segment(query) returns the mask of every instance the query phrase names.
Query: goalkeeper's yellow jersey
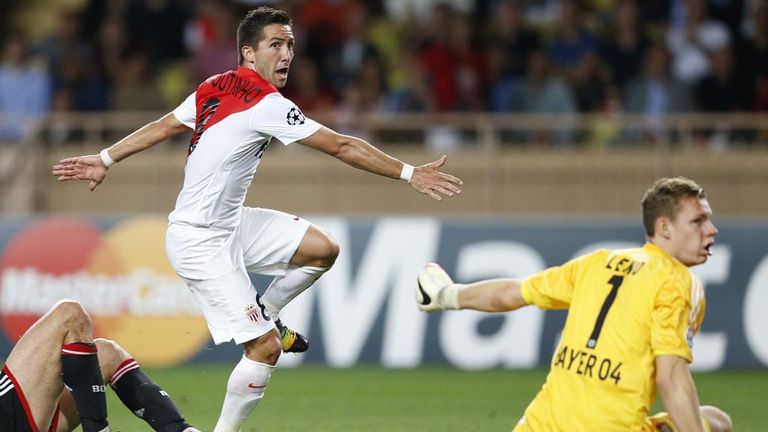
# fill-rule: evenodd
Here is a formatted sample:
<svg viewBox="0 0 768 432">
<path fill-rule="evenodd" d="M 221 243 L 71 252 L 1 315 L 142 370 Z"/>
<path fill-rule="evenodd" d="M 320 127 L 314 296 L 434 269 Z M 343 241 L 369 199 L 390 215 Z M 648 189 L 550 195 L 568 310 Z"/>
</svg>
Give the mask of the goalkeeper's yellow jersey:
<svg viewBox="0 0 768 432">
<path fill-rule="evenodd" d="M 618 250 L 600 250 L 529 277 L 522 282 L 522 293 L 527 303 L 546 309 L 569 309 L 561 339 L 551 361 L 551 370 L 543 387 L 527 408 L 514 431 L 640 431 L 647 427 L 646 418 L 655 395 L 655 355 L 676 355 L 692 361 L 692 338 L 699 328 L 704 317 L 705 303 L 703 287 L 686 266 L 671 257 L 654 244 L 647 243 L 641 248 Z"/>
</svg>

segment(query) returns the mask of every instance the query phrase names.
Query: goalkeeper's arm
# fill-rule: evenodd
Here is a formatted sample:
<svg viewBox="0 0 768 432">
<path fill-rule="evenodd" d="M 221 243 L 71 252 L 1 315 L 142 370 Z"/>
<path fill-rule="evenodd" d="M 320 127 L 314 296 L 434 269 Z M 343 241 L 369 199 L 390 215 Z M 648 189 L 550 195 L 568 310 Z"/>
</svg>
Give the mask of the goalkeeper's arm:
<svg viewBox="0 0 768 432">
<path fill-rule="evenodd" d="M 703 432 L 711 430 L 706 427 L 707 423 L 703 422 L 700 414 L 699 403 L 695 384 L 689 370 L 688 360 L 675 355 L 658 355 L 656 359 L 656 384 L 666 409 L 677 427 L 682 431 L 690 431 Z"/>
<path fill-rule="evenodd" d="M 527 305 L 522 295 L 520 281 L 513 279 L 495 279 L 485 280 L 469 284 L 456 284 L 439 265 L 430 262 L 418 276 L 417 301 L 420 309 L 427 311 L 444 310 L 467 309 L 490 312 L 502 312 L 511 311 Z"/>
</svg>

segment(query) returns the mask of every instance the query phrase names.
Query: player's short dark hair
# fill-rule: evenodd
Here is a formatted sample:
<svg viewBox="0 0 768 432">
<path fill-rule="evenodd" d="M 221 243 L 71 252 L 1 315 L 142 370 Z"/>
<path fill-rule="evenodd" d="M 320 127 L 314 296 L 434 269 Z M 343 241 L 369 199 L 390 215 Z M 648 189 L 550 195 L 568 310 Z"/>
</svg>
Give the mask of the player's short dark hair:
<svg viewBox="0 0 768 432">
<path fill-rule="evenodd" d="M 267 6 L 260 6 L 260 7 L 250 10 L 240 22 L 237 31 L 238 64 L 242 65 L 244 61 L 242 50 L 243 46 L 251 46 L 255 48 L 264 37 L 263 30 L 266 26 L 273 24 L 280 24 L 292 26 L 292 20 L 285 11 L 280 10 Z"/>
<path fill-rule="evenodd" d="M 674 220 L 679 209 L 680 200 L 690 197 L 701 199 L 706 198 L 704 189 L 693 180 L 683 177 L 675 177 L 673 178 L 662 178 L 656 181 L 645 193 L 642 202 L 642 215 L 644 228 L 648 237 L 652 237 L 655 233 L 655 223 L 659 218 L 664 217 Z"/>
</svg>

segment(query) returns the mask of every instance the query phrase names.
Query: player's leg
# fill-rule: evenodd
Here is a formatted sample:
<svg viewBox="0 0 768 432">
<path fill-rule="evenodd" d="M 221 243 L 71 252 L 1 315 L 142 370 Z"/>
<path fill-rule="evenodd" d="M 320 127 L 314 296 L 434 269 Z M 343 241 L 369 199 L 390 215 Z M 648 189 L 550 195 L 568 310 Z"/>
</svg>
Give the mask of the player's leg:
<svg viewBox="0 0 768 432">
<path fill-rule="evenodd" d="M 105 380 L 112 388 L 124 405 L 135 415 L 147 422 L 152 429 L 159 432 L 190 432 L 195 430 L 184 419 L 168 394 L 148 377 L 141 369 L 138 363 L 131 355 L 115 342 L 107 339 L 95 339 L 99 352 L 99 359 Z"/>
<path fill-rule="evenodd" d="M 106 407 L 103 379 L 99 370 L 95 344 L 93 342 L 91 321 L 86 312 L 79 303 L 72 301 L 61 301 L 42 317 L 22 336 L 7 359 L 6 367 L 11 372 L 24 395 L 29 406 L 31 414 L 39 430 L 47 430 L 53 419 L 65 381 L 71 390 L 82 418 L 85 432 L 107 430 Z"/>
<path fill-rule="evenodd" d="M 274 294 L 265 301 L 271 313 L 273 308 L 275 317 L 283 307 L 310 286 L 334 265 L 339 253 L 339 245 L 323 230 L 312 223 L 304 234 L 298 247 L 291 257 L 285 275 L 276 277 L 265 295 L 271 290 Z"/>
<path fill-rule="evenodd" d="M 98 357 L 104 381 L 109 383 L 122 402 L 138 417 L 146 421 L 156 432 L 199 432 L 185 422 L 183 418 L 168 395 L 141 371 L 135 359 L 115 342 L 107 339 L 94 339 L 98 349 Z M 72 396 L 68 391 L 63 391 L 60 403 L 61 414 L 57 432 L 68 432 L 73 430 L 81 423 Z"/>
<path fill-rule="evenodd" d="M 231 373 L 227 385 L 227 391 L 220 416 L 216 426 L 213 432 L 237 432 L 248 417 L 253 411 L 264 395 L 276 363 L 282 351 L 280 341 L 276 330 L 272 330 L 266 334 L 243 344 L 245 353 Z"/>
<path fill-rule="evenodd" d="M 266 274 L 276 274 L 275 278 L 265 292 L 262 299 L 268 311 L 274 319 L 279 318 L 279 313 L 283 307 L 309 287 L 333 265 L 339 253 L 339 247 L 329 234 L 305 220 L 282 212 L 266 209 L 253 209 L 245 208 L 241 220 L 240 233 L 246 267 L 251 272 Z"/>
<path fill-rule="evenodd" d="M 339 252 L 338 246 L 329 235 L 315 225 L 311 225 L 307 230 L 299 246 L 289 262 L 289 266 L 283 275 L 276 276 L 265 292 L 264 302 L 274 319 L 279 332 L 282 347 L 285 352 L 305 352 L 308 348 L 308 339 L 297 332 L 285 326 L 279 318 L 279 313 L 283 307 L 312 285 L 334 264 Z"/>
<path fill-rule="evenodd" d="M 275 321 L 280 333 L 283 350 L 287 352 L 303 352 L 309 347 L 306 338 L 284 326 L 279 319 L 279 314 L 283 307 L 309 287 L 333 265 L 339 253 L 339 247 L 331 237 L 320 228 L 298 217 L 269 209 L 255 209 L 245 208 L 242 215 L 239 235 L 243 247 L 244 261 L 250 272 L 276 275 L 262 298 L 265 306 Z"/>
<path fill-rule="evenodd" d="M 233 370 L 228 380 L 225 397 L 215 431 L 222 432 L 238 431 L 242 424 L 263 397 L 273 370 L 281 352 L 281 348 L 275 325 L 252 284 L 244 266 L 213 279 L 205 280 L 186 280 L 203 312 L 215 343 L 220 344 L 232 340 L 244 346 L 245 354 Z"/>
</svg>

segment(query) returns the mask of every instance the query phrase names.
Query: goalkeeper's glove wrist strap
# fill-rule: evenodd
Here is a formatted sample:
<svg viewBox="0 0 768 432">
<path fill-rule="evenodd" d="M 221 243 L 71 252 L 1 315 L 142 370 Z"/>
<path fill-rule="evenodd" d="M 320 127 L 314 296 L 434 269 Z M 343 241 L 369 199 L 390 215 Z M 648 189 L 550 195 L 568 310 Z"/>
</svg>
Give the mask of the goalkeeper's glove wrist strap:
<svg viewBox="0 0 768 432">
<path fill-rule="evenodd" d="M 460 285 L 454 283 L 441 290 L 438 296 L 438 301 L 442 308 L 446 310 L 456 310 L 460 309 L 458 296 L 460 289 Z"/>
</svg>

